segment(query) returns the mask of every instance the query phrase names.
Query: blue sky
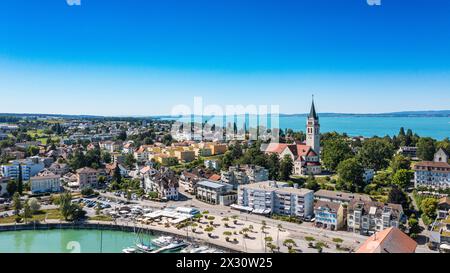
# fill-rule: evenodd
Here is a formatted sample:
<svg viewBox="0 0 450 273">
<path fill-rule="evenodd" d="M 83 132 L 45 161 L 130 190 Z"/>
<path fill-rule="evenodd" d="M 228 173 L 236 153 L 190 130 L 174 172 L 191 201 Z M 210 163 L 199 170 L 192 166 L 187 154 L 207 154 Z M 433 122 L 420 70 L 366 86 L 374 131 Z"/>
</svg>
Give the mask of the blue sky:
<svg viewBox="0 0 450 273">
<path fill-rule="evenodd" d="M 368 6 L 365 0 L 307 0 L 303 1 L 233 0 L 172 0 L 156 1 L 134 0 L 81 0 L 81 6 L 68 6 L 65 0 L 31 1 L 22 0 L 4 0 L 0 12 L 0 92 L 2 101 L 0 112 L 9 112 L 120 115 L 145 115 L 168 114 L 176 104 L 193 104 L 193 96 L 202 96 L 205 104 L 278 104 L 282 113 L 303 113 L 309 110 L 311 94 L 315 94 L 318 112 L 339 112 L 370 113 L 406 110 L 431 110 L 448 109 L 450 104 L 450 1 L 434 0 L 432 5 L 428 0 L 382 0 L 382 6 Z"/>
</svg>

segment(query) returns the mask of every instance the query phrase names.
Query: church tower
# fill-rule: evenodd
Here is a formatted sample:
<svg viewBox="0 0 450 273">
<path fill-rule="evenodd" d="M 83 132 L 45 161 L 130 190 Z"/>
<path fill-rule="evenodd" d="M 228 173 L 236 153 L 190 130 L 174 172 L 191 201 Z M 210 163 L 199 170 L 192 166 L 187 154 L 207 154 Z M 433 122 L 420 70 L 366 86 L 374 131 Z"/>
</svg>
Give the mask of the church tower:
<svg viewBox="0 0 450 273">
<path fill-rule="evenodd" d="M 312 103 L 309 115 L 308 114 L 307 125 L 307 129 L 306 144 L 312 148 L 317 154 L 318 155 L 320 155 L 320 128 L 319 119 L 315 109 L 314 100 L 314 96 L 312 102 Z"/>
</svg>

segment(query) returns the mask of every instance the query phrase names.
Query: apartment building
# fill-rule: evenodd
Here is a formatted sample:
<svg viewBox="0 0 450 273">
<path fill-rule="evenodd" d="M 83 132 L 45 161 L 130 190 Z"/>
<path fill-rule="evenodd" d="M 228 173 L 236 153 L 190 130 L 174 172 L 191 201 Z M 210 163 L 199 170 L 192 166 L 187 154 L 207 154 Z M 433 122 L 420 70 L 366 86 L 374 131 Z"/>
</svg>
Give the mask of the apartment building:
<svg viewBox="0 0 450 273">
<path fill-rule="evenodd" d="M 233 186 L 226 183 L 216 182 L 208 180 L 204 180 L 196 183 L 196 198 L 201 201 L 208 203 L 217 205 L 218 204 L 228 206 L 236 202 L 237 196 L 236 192 L 233 191 Z"/>
<path fill-rule="evenodd" d="M 231 184 L 236 190 L 239 185 L 267 181 L 269 177 L 269 173 L 268 170 L 262 167 L 253 165 L 244 165 L 240 166 L 231 166 L 228 171 L 221 171 L 221 180 L 225 183 Z"/>
<path fill-rule="evenodd" d="M 82 168 L 81 168 L 76 171 L 77 181 L 78 184 L 80 189 L 87 188 L 96 188 L 98 185 L 98 178 L 99 172 L 96 170 L 92 168 L 86 167 Z"/>
<path fill-rule="evenodd" d="M 31 192 L 34 194 L 50 193 L 59 192 L 61 191 L 61 176 L 59 175 L 46 175 L 44 176 L 35 176 L 30 179 L 31 185 Z"/>
<path fill-rule="evenodd" d="M 401 146 L 397 152 L 397 154 L 400 154 L 406 157 L 408 157 L 414 160 L 418 159 L 417 158 L 417 147 L 409 146 Z"/>
<path fill-rule="evenodd" d="M 173 171 L 168 168 L 161 168 L 160 170 L 152 169 L 144 174 L 144 189 L 147 193 L 151 192 L 155 192 L 158 194 L 158 198 L 168 200 L 178 200 L 179 195 L 178 193 L 179 183 L 178 179 Z"/>
<path fill-rule="evenodd" d="M 196 156 L 194 151 L 186 150 L 176 150 L 175 152 L 174 150 L 174 155 L 178 160 L 180 162 L 190 162 L 194 161 Z"/>
<path fill-rule="evenodd" d="M 377 232 L 379 232 L 387 228 L 394 227 L 399 228 L 401 223 L 405 221 L 402 206 L 397 204 L 386 204 L 374 201 L 368 202 L 354 200 L 349 203 L 347 210 L 347 223 L 348 231 L 359 233 L 363 235 L 371 235 Z"/>
<path fill-rule="evenodd" d="M 272 181 L 266 181 L 244 185 L 240 185 L 238 188 L 238 205 L 248 211 L 258 214 L 276 214 L 292 216 L 301 218 L 310 217 L 313 215 L 314 207 L 314 192 L 311 190 L 289 187 L 288 183 Z"/>
<path fill-rule="evenodd" d="M 441 148 L 435 154 L 433 161 L 423 161 L 418 163 L 414 165 L 414 172 L 415 170 L 414 181 L 415 187 L 426 187 L 434 189 L 445 189 L 450 188 L 450 163 L 448 165 L 449 155 L 446 151 Z"/>
<path fill-rule="evenodd" d="M 44 162 L 38 157 L 31 157 L 24 160 L 19 161 L 17 160 L 13 161 L 9 164 L 1 165 L 1 172 L 4 177 L 9 177 L 15 179 L 19 179 L 19 170 L 21 170 L 22 180 L 26 181 L 30 179 L 31 177 L 36 175 L 45 168 Z"/>
<path fill-rule="evenodd" d="M 324 190 L 322 189 L 314 193 L 314 197 L 316 201 L 334 202 L 338 203 L 347 204 L 354 200 L 368 202 L 372 201 L 372 200 L 369 195 L 353 193 L 349 193 L 337 191 Z"/>
<path fill-rule="evenodd" d="M 9 177 L 4 177 L 0 176 L 0 197 L 7 194 L 8 193 L 7 190 L 7 185 L 10 179 Z"/>
<path fill-rule="evenodd" d="M 118 141 L 102 141 L 104 142 L 99 142 L 99 146 L 100 148 L 105 150 L 109 152 L 109 153 L 113 153 L 117 151 L 120 151 L 122 147 L 122 143 Z"/>
<path fill-rule="evenodd" d="M 51 172 L 56 175 L 60 175 L 60 176 L 64 175 L 70 171 L 70 169 L 68 165 L 63 163 L 52 163 L 48 169 Z"/>
</svg>

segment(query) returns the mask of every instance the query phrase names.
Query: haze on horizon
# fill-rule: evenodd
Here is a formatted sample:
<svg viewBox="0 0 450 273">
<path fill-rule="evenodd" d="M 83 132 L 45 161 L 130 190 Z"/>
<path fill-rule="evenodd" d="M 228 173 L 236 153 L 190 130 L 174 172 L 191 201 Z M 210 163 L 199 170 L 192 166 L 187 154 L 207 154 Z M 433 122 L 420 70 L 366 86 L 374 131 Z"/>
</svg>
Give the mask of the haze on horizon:
<svg viewBox="0 0 450 273">
<path fill-rule="evenodd" d="M 141 0 L 130 2 L 118 1 L 82 1 L 82 6 L 69 6 L 63 1 L 45 1 L 5 0 L 0 11 L 0 88 L 1 100 L 0 113 L 32 113 L 119 116 L 137 116 L 168 115 L 174 106 L 180 104 L 193 105 L 194 96 L 203 97 L 204 104 L 233 105 L 279 105 L 282 114 L 307 113 L 314 93 L 318 112 L 324 113 L 378 113 L 429 110 L 448 110 L 450 103 L 450 1 L 436 0 L 431 6 L 427 0 L 395 1 L 382 1 L 382 6 L 376 7 L 367 5 L 365 0 L 345 1 L 312 0 L 300 1 L 249 0 L 187 1 L 168 0 L 157 3 Z"/>
</svg>

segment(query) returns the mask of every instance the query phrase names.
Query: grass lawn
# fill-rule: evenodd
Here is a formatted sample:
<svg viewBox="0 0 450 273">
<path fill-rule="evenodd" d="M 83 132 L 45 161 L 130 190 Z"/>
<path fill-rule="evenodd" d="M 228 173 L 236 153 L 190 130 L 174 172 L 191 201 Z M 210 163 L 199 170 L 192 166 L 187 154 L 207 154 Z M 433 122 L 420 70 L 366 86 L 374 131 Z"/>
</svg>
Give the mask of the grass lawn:
<svg viewBox="0 0 450 273">
<path fill-rule="evenodd" d="M 58 209 L 53 209 L 49 210 L 43 210 L 39 211 L 35 214 L 33 216 L 31 219 L 28 219 L 28 222 L 33 221 L 39 221 L 41 222 L 45 220 L 47 214 L 47 219 L 58 219 L 62 220 L 63 219 Z M 16 216 L 9 216 L 4 218 L 0 218 L 0 224 L 8 224 L 13 223 L 15 222 Z"/>
<path fill-rule="evenodd" d="M 113 221 L 112 217 L 105 215 L 96 215 L 98 216 L 89 217 L 89 220 L 98 221 Z"/>
<path fill-rule="evenodd" d="M 223 156 L 223 154 L 219 155 L 209 156 L 201 157 L 203 160 L 218 160 L 222 158 Z"/>
<path fill-rule="evenodd" d="M 38 141 L 42 143 L 43 145 L 47 145 L 47 143 L 48 137 L 39 137 L 41 138 L 36 138 L 36 141 Z M 60 138 L 58 137 L 53 136 L 52 138 L 51 136 L 51 140 L 55 142 L 59 142 L 60 140 Z"/>
<path fill-rule="evenodd" d="M 27 133 L 29 136 L 34 137 L 38 136 L 43 135 L 43 131 L 44 132 L 42 129 L 37 129 L 39 130 L 28 130 Z"/>
</svg>

